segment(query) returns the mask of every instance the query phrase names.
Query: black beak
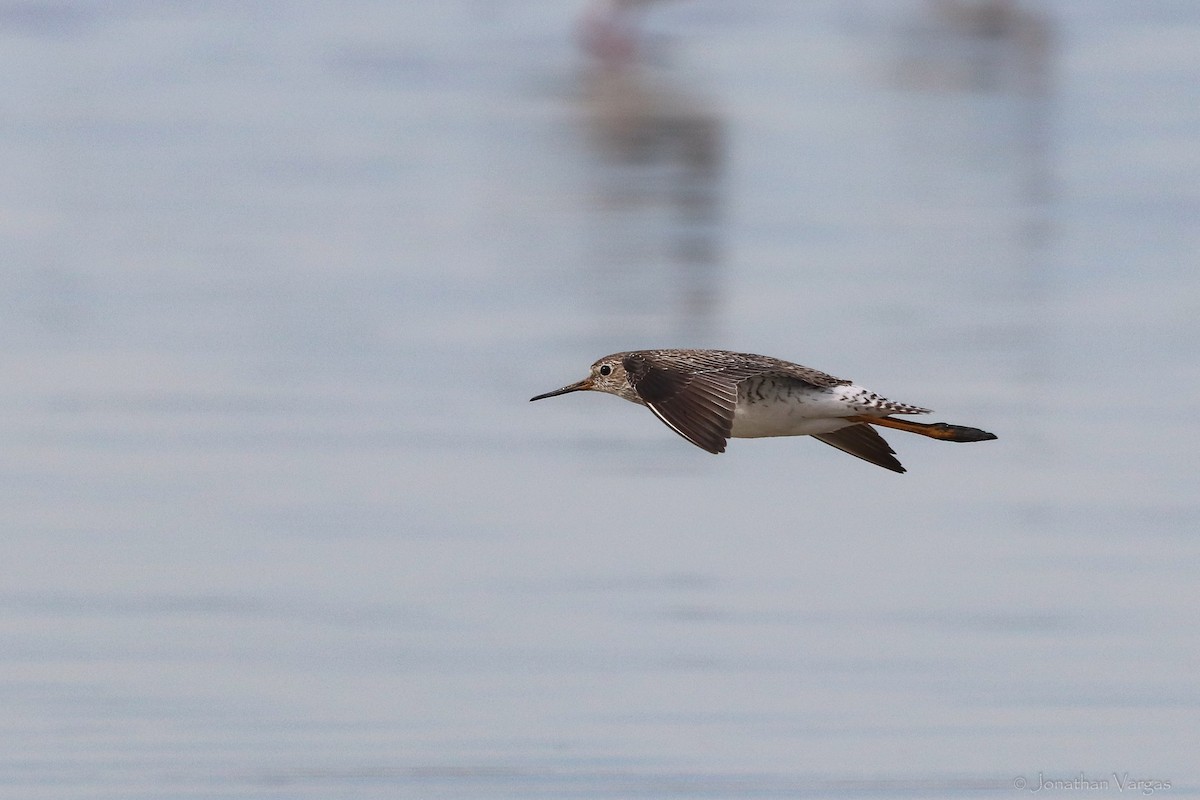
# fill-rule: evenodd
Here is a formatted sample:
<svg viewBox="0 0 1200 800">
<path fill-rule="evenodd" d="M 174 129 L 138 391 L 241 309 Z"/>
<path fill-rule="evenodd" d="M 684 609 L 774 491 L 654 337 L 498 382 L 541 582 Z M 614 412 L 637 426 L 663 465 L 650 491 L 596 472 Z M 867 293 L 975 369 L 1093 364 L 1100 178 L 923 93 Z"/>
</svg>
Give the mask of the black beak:
<svg viewBox="0 0 1200 800">
<path fill-rule="evenodd" d="M 590 390 L 593 386 L 591 378 L 586 378 L 578 382 L 550 392 L 532 397 L 530 401 L 534 401 L 564 394 L 579 391 Z"/>
</svg>

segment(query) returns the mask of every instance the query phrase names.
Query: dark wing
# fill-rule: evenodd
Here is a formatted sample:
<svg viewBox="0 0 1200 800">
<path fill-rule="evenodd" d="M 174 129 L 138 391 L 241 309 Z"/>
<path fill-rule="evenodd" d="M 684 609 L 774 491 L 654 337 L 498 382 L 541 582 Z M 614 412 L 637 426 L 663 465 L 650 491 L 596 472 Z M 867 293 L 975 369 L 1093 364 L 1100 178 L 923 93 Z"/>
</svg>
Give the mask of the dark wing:
<svg viewBox="0 0 1200 800">
<path fill-rule="evenodd" d="M 723 452 L 731 432 L 737 397 L 737 380 L 722 375 L 720 371 L 698 372 L 676 368 L 647 354 L 629 354 L 622 360 L 631 385 L 642 400 L 658 418 L 690 442 L 714 454 Z"/>
<path fill-rule="evenodd" d="M 852 455 L 856 456 L 871 463 L 899 473 L 905 473 L 905 469 L 895 457 L 895 452 L 875 429 L 866 424 L 855 424 L 830 433 L 811 435 L 816 439 Z"/>
</svg>

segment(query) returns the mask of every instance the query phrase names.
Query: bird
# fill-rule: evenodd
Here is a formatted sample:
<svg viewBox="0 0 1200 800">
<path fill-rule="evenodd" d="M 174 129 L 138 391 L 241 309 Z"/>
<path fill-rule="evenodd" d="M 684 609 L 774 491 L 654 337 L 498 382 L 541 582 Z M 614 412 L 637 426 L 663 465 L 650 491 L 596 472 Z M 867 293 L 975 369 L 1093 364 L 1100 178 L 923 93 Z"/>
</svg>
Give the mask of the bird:
<svg viewBox="0 0 1200 800">
<path fill-rule="evenodd" d="M 977 428 L 945 423 L 920 423 L 893 416 L 932 413 L 928 408 L 892 401 L 854 382 L 781 359 L 748 353 L 706 349 L 655 349 L 613 353 L 595 361 L 585 379 L 531 398 L 530 402 L 579 391 L 602 391 L 644 406 L 681 437 L 714 455 L 725 451 L 728 439 L 807 435 L 868 462 L 897 473 L 906 472 L 890 445 L 872 426 L 909 432 L 944 441 L 967 442 L 994 440 L 997 435 Z"/>
</svg>

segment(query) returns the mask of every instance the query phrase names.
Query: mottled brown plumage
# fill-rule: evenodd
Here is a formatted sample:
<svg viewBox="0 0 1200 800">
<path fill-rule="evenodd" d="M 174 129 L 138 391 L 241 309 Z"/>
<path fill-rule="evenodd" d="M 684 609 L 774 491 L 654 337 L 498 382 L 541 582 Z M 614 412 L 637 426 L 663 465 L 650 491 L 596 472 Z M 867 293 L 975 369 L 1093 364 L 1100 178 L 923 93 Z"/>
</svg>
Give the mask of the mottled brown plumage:
<svg viewBox="0 0 1200 800">
<path fill-rule="evenodd" d="M 531 399 L 537 400 L 570 392 L 587 390 L 607 392 L 648 407 L 659 419 L 694 444 L 712 453 L 723 452 L 729 438 L 754 438 L 766 436 L 811 435 L 825 443 L 894 472 L 905 472 L 890 446 L 870 425 L 882 425 L 948 441 L 982 441 L 996 438 L 993 433 L 944 423 L 925 424 L 891 418 L 892 414 L 925 414 L 929 409 L 891 401 L 851 382 L 808 367 L 770 357 L 720 350 L 664 349 L 614 353 L 593 363 L 589 378 Z"/>
</svg>

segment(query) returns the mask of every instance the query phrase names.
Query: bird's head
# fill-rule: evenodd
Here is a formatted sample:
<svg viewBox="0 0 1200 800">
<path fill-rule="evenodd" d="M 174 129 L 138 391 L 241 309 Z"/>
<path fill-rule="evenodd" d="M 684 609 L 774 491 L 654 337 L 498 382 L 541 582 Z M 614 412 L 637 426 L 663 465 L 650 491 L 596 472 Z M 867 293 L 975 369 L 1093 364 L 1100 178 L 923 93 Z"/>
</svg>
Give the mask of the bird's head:
<svg viewBox="0 0 1200 800">
<path fill-rule="evenodd" d="M 533 397 L 532 401 L 578 391 L 597 391 L 613 394 L 638 403 L 642 402 L 631 384 L 623 362 L 623 354 L 614 354 L 601 358 L 591 365 L 589 376 L 580 381 L 550 392 Z"/>
</svg>

